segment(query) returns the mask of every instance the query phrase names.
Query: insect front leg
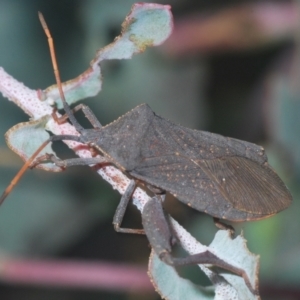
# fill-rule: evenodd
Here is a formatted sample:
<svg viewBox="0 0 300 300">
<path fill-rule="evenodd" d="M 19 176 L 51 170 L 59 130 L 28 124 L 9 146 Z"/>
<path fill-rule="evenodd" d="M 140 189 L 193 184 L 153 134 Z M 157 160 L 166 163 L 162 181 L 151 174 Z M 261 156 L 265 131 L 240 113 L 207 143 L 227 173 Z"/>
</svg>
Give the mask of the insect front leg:
<svg viewBox="0 0 300 300">
<path fill-rule="evenodd" d="M 254 288 L 252 286 L 248 276 L 244 270 L 227 263 L 209 251 L 205 251 L 200 253 L 181 258 L 172 257 L 172 247 L 177 240 L 172 232 L 171 226 L 164 212 L 161 201 L 155 196 L 145 204 L 142 215 L 142 220 L 144 229 L 151 246 L 162 261 L 171 266 L 179 266 L 199 264 L 207 264 L 216 266 L 229 271 L 240 276 L 244 279 L 246 285 L 253 294 L 257 295 L 258 291 Z"/>
<path fill-rule="evenodd" d="M 119 204 L 116 210 L 113 220 L 114 229 L 118 232 L 124 233 L 139 234 L 145 234 L 145 233 L 143 229 L 139 229 L 123 228 L 120 227 L 126 211 L 129 202 L 132 197 L 134 191 L 136 187 L 136 183 L 135 180 L 131 180 L 125 192 L 122 196 Z"/>
<path fill-rule="evenodd" d="M 78 104 L 80 105 L 75 106 L 72 110 L 73 113 L 77 112 L 81 110 L 94 128 L 101 128 L 102 126 L 101 124 L 91 109 L 87 106 L 83 104 Z M 65 122 L 69 119 L 69 116 L 66 114 L 58 118 L 55 113 L 55 110 L 52 115 L 52 116 L 57 123 L 61 124 Z"/>
<path fill-rule="evenodd" d="M 80 158 L 75 158 L 67 159 L 63 160 L 56 157 L 52 154 L 47 154 L 42 157 L 43 161 L 48 160 L 52 161 L 55 165 L 62 168 L 66 168 L 74 166 L 85 165 L 90 165 L 103 163 L 107 163 L 108 161 L 103 157 Z M 40 163 L 42 162 L 37 162 Z"/>
<path fill-rule="evenodd" d="M 89 121 L 94 128 L 101 128 L 102 126 L 101 124 L 91 109 L 87 106 L 83 104 L 78 104 L 80 105 L 75 106 L 82 110 L 85 116 Z"/>
</svg>

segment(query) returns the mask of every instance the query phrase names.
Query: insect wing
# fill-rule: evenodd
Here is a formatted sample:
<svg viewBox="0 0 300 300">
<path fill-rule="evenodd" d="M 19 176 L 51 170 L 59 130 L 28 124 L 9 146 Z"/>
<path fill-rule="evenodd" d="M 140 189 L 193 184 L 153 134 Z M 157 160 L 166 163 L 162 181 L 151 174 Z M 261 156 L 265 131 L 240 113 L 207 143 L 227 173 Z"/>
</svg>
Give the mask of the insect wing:
<svg viewBox="0 0 300 300">
<path fill-rule="evenodd" d="M 234 221 L 259 219 L 276 213 L 287 207 L 291 201 L 291 195 L 279 177 L 267 164 L 267 158 L 260 147 L 253 144 L 208 133 L 189 129 L 182 127 L 156 116 L 148 128 L 141 145 L 139 162 L 134 169 L 130 171 L 131 175 L 153 185 L 171 193 L 181 201 L 194 208 L 216 217 Z"/>
<path fill-rule="evenodd" d="M 247 219 L 260 219 L 274 214 L 286 208 L 290 205 L 292 199 L 290 194 L 283 182 L 267 163 L 261 165 L 247 158 L 237 157 L 228 157 L 224 159 L 218 159 L 208 160 L 204 162 L 205 166 L 204 169 L 206 173 L 213 181 L 219 192 L 222 197 L 232 204 L 233 208 L 239 211 L 249 213 Z M 221 216 L 229 220 L 237 214 L 230 211 Z"/>
</svg>

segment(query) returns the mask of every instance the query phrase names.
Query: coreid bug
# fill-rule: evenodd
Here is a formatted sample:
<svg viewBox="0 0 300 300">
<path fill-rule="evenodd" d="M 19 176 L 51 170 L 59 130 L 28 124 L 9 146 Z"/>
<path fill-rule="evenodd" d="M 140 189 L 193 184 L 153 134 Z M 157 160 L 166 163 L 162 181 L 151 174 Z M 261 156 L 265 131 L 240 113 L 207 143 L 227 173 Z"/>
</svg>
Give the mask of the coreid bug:
<svg viewBox="0 0 300 300">
<path fill-rule="evenodd" d="M 233 221 L 250 221 L 269 217 L 288 207 L 292 200 L 291 195 L 282 181 L 269 165 L 263 148 L 251 143 L 206 132 L 189 129 L 171 122 L 160 117 L 153 112 L 148 105 L 144 104 L 138 106 L 115 121 L 103 127 L 89 108 L 84 105 L 77 106 L 75 110 L 81 109 L 94 127 L 93 129 L 85 129 L 79 124 L 64 97 L 54 51 L 53 41 L 43 16 L 39 14 L 42 25 L 48 38 L 55 76 L 66 115 L 78 132 L 80 136 L 64 135 L 53 136 L 41 145 L 33 155 L 25 164 L 0 199 L 1 204 L 18 179 L 32 163 L 47 143 L 59 140 L 73 140 L 87 145 L 97 151 L 102 156 L 88 159 L 77 158 L 66 160 L 61 160 L 49 155 L 47 159 L 53 161 L 56 165 L 64 168 L 69 166 L 108 163 L 112 164 L 133 178 L 129 186 L 124 194 L 116 211 L 113 222 L 116 231 L 128 233 L 145 233 L 151 245 L 161 259 L 168 264 L 176 266 L 180 265 L 206 263 L 216 265 L 242 276 L 250 290 L 254 293 L 258 293 L 256 289 L 252 287 L 248 278 L 244 271 L 228 264 L 208 251 L 183 258 L 174 258 L 171 254 L 174 237 L 169 223 L 163 211 L 161 198 L 163 193 L 168 192 L 172 194 L 182 202 L 199 211 L 207 213 L 217 219 Z M 155 195 L 145 206 L 142 213 L 142 221 L 144 230 L 139 230 L 120 227 L 127 205 L 135 189 L 136 180 L 143 183 L 153 191 Z M 39 164 L 44 161 L 37 159 Z"/>
</svg>

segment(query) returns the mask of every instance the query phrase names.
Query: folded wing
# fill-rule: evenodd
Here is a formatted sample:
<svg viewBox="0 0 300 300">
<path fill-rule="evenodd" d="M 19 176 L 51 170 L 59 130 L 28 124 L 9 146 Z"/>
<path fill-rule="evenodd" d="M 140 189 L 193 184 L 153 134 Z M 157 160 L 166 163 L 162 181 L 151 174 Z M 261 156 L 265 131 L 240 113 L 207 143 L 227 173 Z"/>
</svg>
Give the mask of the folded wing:
<svg viewBox="0 0 300 300">
<path fill-rule="evenodd" d="M 139 166 L 131 172 L 132 176 L 140 179 L 146 182 L 169 192 L 183 202 L 197 210 L 205 212 L 215 217 L 222 218 L 234 221 L 260 219 L 274 214 L 288 207 L 291 201 L 291 195 L 278 175 L 265 163 L 261 165 L 246 158 L 240 157 L 229 157 L 207 160 L 197 160 L 183 156 L 177 153 L 156 157 L 150 157 L 139 163 Z"/>
</svg>

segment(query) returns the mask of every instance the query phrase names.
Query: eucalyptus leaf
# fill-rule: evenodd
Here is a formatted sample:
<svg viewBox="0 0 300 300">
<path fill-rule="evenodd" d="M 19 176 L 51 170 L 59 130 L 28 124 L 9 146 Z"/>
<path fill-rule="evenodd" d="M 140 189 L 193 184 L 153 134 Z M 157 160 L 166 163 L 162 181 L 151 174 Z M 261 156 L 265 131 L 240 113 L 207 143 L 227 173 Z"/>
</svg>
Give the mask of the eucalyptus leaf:
<svg viewBox="0 0 300 300">
<path fill-rule="evenodd" d="M 199 265 L 202 270 L 208 277 L 214 285 L 209 288 L 196 285 L 189 281 L 180 277 L 174 268 L 165 264 L 157 256 L 152 253 L 149 262 L 149 275 L 154 286 L 157 291 L 165 299 L 175 300 L 180 299 L 204 299 L 225 300 L 229 299 L 252 300 L 259 300 L 260 296 L 252 293 L 247 286 L 243 278 L 237 275 L 216 267 L 207 265 Z M 245 239 L 240 235 L 233 239 L 230 236 L 229 232 L 224 230 L 219 230 L 216 234 L 213 241 L 206 249 L 227 263 L 237 267 L 245 271 L 253 287 L 258 288 L 258 279 L 259 257 L 253 254 L 247 249 Z"/>
<path fill-rule="evenodd" d="M 132 6 L 131 11 L 127 16 L 122 25 L 122 32 L 112 43 L 97 51 L 95 58 L 91 61 L 90 66 L 87 70 L 76 78 L 63 83 L 63 90 L 67 101 L 70 105 L 82 99 L 94 96 L 100 92 L 102 85 L 101 69 L 99 63 L 104 60 L 121 59 L 130 59 L 135 54 L 144 52 L 147 47 L 156 46 L 164 42 L 170 36 L 173 26 L 173 21 L 170 6 L 157 4 L 145 3 L 137 3 Z M 62 104 L 60 98 L 57 85 L 52 85 L 42 92 L 41 99 L 47 101 L 51 104 L 55 103 L 58 108 L 62 108 Z"/>
<path fill-rule="evenodd" d="M 174 268 L 162 262 L 158 257 L 152 249 L 149 261 L 149 269 L 148 274 L 155 289 L 162 297 L 163 299 L 174 300 L 188 299 L 191 300 L 214 300 L 214 289 L 202 287 L 193 283 L 189 280 L 180 277 Z"/>
<path fill-rule="evenodd" d="M 7 131 L 5 135 L 6 140 L 7 144 L 11 150 L 18 154 L 24 161 L 28 160 L 32 155 L 40 146 L 44 142 L 49 139 L 50 135 L 45 129 L 47 123 L 49 119 L 48 115 L 37 120 L 33 120 L 26 122 L 20 123 L 14 126 Z M 42 169 L 49 171 L 61 171 L 61 169 L 51 162 L 52 163 L 45 163 L 37 165 L 36 167 Z M 51 147 L 50 142 L 40 153 L 40 155 L 49 154 L 55 154 Z"/>
</svg>

